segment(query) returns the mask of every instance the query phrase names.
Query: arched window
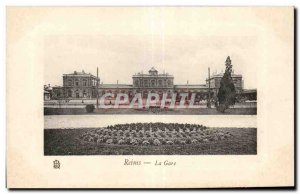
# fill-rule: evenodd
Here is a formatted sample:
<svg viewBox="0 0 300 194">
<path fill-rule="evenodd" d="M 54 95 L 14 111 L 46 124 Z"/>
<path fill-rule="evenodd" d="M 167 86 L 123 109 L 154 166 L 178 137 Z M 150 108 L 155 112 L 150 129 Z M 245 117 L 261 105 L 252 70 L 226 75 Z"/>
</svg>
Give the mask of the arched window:
<svg viewBox="0 0 300 194">
<path fill-rule="evenodd" d="M 144 80 L 144 87 L 148 87 L 148 80 Z"/>
<path fill-rule="evenodd" d="M 155 80 L 151 80 L 151 87 L 155 87 Z"/>
<path fill-rule="evenodd" d="M 83 90 L 83 97 L 86 98 L 87 97 L 87 93 L 86 90 Z"/>
<path fill-rule="evenodd" d="M 80 97 L 79 92 L 77 89 L 75 93 L 77 99 L 78 98 Z"/>
<path fill-rule="evenodd" d="M 68 90 L 68 97 L 72 97 L 72 91 L 70 90 Z"/>
<path fill-rule="evenodd" d="M 72 86 L 72 80 L 70 80 L 72 79 L 68 80 L 68 86 Z"/>
<path fill-rule="evenodd" d="M 77 79 L 75 79 L 75 86 L 79 86 L 79 80 Z"/>
<path fill-rule="evenodd" d="M 83 86 L 87 86 L 87 80 L 84 79 L 83 82 Z"/>
<path fill-rule="evenodd" d="M 158 86 L 161 87 L 163 86 L 163 84 L 162 80 L 158 80 Z"/>
</svg>

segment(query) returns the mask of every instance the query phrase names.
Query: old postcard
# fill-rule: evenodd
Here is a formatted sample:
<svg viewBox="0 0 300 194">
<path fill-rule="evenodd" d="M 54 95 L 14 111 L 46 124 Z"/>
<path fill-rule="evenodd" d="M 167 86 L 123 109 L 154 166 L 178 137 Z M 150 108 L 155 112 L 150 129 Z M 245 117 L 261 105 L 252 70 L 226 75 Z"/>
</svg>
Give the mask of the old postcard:
<svg viewBox="0 0 300 194">
<path fill-rule="evenodd" d="M 294 7 L 105 7 L 7 7 L 7 188 L 197 188 L 294 186 Z"/>
</svg>

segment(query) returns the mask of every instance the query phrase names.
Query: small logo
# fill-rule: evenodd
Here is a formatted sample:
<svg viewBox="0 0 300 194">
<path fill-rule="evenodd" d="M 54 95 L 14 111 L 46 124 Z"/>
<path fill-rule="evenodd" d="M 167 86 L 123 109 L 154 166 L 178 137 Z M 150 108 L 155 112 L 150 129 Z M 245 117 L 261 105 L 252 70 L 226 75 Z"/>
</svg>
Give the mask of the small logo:
<svg viewBox="0 0 300 194">
<path fill-rule="evenodd" d="M 60 162 L 58 160 L 54 160 L 53 163 L 53 168 L 56 169 L 60 169 Z"/>
</svg>

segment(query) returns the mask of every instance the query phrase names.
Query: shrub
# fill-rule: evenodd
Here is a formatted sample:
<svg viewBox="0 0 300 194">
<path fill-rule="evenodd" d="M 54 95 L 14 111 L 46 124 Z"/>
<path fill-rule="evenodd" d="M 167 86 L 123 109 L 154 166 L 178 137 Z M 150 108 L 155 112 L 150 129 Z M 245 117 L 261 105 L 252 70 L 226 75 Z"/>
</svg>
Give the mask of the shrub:
<svg viewBox="0 0 300 194">
<path fill-rule="evenodd" d="M 109 139 L 109 136 L 108 135 L 104 135 L 103 138 L 105 140 Z"/>
<path fill-rule="evenodd" d="M 159 138 L 158 140 L 159 140 L 161 144 L 165 144 L 166 142 L 167 141 L 163 138 Z"/>
<path fill-rule="evenodd" d="M 214 138 L 213 136 L 213 140 L 217 141 L 219 139 L 218 136 L 215 136 Z"/>
<path fill-rule="evenodd" d="M 89 138 L 86 134 L 85 137 L 84 135 L 82 139 L 85 141 L 88 141 L 88 137 Z"/>
<path fill-rule="evenodd" d="M 170 145 L 174 144 L 174 142 L 170 140 L 165 143 L 169 145 Z"/>
<path fill-rule="evenodd" d="M 193 144 L 197 143 L 197 140 L 196 139 L 192 139 L 191 142 Z"/>
<path fill-rule="evenodd" d="M 113 139 L 108 139 L 106 142 L 106 143 L 111 144 L 113 143 Z"/>
<path fill-rule="evenodd" d="M 131 139 L 130 144 L 135 145 L 139 144 L 137 143 L 139 142 L 135 139 Z"/>
<path fill-rule="evenodd" d="M 131 139 L 129 138 L 124 138 L 125 144 L 130 144 Z"/>
<path fill-rule="evenodd" d="M 180 139 L 175 139 L 175 143 L 178 144 L 180 144 Z"/>
<path fill-rule="evenodd" d="M 227 138 L 231 136 L 230 134 L 225 134 L 226 139 Z"/>
<path fill-rule="evenodd" d="M 225 135 L 224 134 L 223 132 L 218 132 L 217 134 L 221 136 Z"/>
<path fill-rule="evenodd" d="M 148 140 L 145 140 L 141 143 L 144 145 L 149 145 L 150 144 Z"/>
<path fill-rule="evenodd" d="M 185 143 L 190 144 L 191 143 L 191 139 L 186 139 Z"/>
<path fill-rule="evenodd" d="M 126 143 L 125 140 L 121 139 L 118 141 L 118 144 L 122 145 L 120 144 L 125 144 Z"/>
<path fill-rule="evenodd" d="M 85 141 L 92 142 L 93 140 L 94 139 L 90 136 L 86 136 L 85 139 Z"/>
<path fill-rule="evenodd" d="M 85 108 L 88 113 L 90 113 L 94 112 L 95 107 L 94 106 L 93 104 L 88 104 L 88 106 L 87 104 Z"/>
<path fill-rule="evenodd" d="M 157 139 L 156 138 L 153 142 L 154 145 L 160 145 L 162 143 Z"/>
<path fill-rule="evenodd" d="M 140 144 L 142 143 L 142 138 L 137 138 L 135 139 L 139 145 Z"/>
<path fill-rule="evenodd" d="M 185 140 L 181 140 L 180 143 L 181 144 L 186 144 L 186 141 Z"/>
</svg>

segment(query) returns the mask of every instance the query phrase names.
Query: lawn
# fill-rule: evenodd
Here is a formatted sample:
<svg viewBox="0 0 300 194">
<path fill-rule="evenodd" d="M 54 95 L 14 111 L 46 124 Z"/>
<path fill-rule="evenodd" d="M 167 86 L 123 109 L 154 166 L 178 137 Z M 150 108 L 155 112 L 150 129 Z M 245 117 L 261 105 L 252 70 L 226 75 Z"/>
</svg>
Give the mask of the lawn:
<svg viewBox="0 0 300 194">
<path fill-rule="evenodd" d="M 158 124 L 159 128 L 154 124 L 146 124 L 146 126 L 140 127 L 138 125 L 134 128 L 120 125 L 114 126 L 109 126 L 106 128 L 92 128 L 70 129 L 44 129 L 44 154 L 47 155 L 204 155 L 208 154 L 213 155 L 222 155 L 229 154 L 233 155 L 250 154 L 252 155 L 257 153 L 257 128 L 209 128 L 202 126 L 190 125 L 186 127 L 178 124 Z"/>
<path fill-rule="evenodd" d="M 99 114 L 136 114 L 140 115 L 140 114 L 169 115 L 256 115 L 257 113 L 257 108 L 231 108 L 226 110 L 225 113 L 218 112 L 215 108 L 197 108 L 191 109 L 187 108 L 183 109 L 155 110 L 149 109 L 130 109 L 126 108 L 114 109 L 115 108 L 107 109 L 102 109 L 96 110 L 92 113 L 87 113 L 85 108 L 53 108 L 45 107 L 44 110 L 44 115 L 83 115 L 90 114 L 88 115 Z"/>
</svg>

